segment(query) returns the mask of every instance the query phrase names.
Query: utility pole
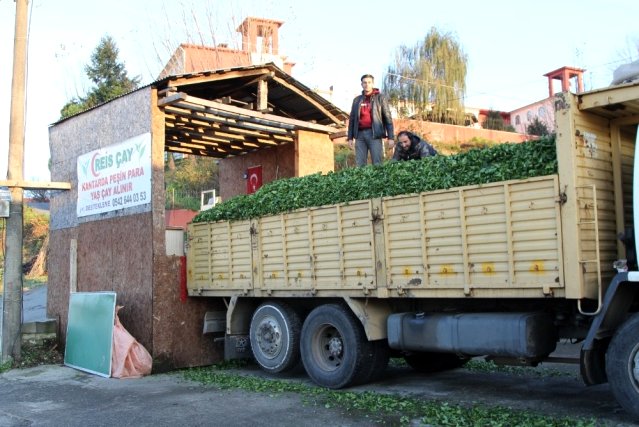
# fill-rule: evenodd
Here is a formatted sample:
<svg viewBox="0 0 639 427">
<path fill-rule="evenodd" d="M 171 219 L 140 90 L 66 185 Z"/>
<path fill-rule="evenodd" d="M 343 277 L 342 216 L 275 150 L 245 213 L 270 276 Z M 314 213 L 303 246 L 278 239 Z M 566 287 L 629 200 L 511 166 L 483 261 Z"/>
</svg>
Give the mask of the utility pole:
<svg viewBox="0 0 639 427">
<path fill-rule="evenodd" d="M 11 197 L 10 212 L 7 221 L 3 300 L 2 343 L 1 349 L 3 363 L 12 359 L 20 361 L 21 355 L 22 288 L 23 201 L 23 187 L 13 185 L 10 189 Z M 25 123 L 25 89 L 26 85 L 28 0 L 15 0 L 16 6 L 14 52 L 9 139 L 8 180 L 23 182 L 23 177 Z"/>
</svg>

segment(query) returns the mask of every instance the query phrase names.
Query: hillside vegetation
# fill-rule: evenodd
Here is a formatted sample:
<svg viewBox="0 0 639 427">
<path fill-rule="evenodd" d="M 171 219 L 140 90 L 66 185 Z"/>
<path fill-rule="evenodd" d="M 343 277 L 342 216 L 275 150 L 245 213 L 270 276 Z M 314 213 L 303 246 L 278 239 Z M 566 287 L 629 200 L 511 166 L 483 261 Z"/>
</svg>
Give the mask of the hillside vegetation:
<svg viewBox="0 0 639 427">
<path fill-rule="evenodd" d="M 23 213 L 23 272 L 29 279 L 39 283 L 43 281 L 43 276 L 46 276 L 46 253 L 48 249 L 49 223 L 49 215 L 25 206 Z M 6 222 L 3 218 L 0 222 L 0 279 L 4 278 L 5 241 L 6 243 Z M 0 291 L 2 291 L 3 285 L 3 280 L 0 283 Z"/>
</svg>

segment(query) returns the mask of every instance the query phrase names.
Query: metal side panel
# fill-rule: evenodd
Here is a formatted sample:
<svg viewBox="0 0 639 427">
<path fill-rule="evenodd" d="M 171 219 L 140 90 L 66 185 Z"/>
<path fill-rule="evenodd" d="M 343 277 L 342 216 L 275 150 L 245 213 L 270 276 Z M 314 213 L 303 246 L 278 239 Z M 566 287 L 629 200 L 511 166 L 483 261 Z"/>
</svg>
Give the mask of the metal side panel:
<svg viewBox="0 0 639 427">
<path fill-rule="evenodd" d="M 433 297 L 473 295 L 488 291 L 500 297 L 520 297 L 535 294 L 541 297 L 553 289 L 563 288 L 561 230 L 557 177 L 553 175 L 525 180 L 510 181 L 385 199 L 383 203 L 388 286 L 400 294 L 408 290 L 414 296 Z"/>
<path fill-rule="evenodd" d="M 189 245 L 187 253 L 187 286 L 191 295 L 197 295 L 208 290 L 239 290 L 243 292 L 252 288 L 251 267 L 251 254 L 250 225 L 249 221 L 238 221 L 234 222 L 198 223 L 189 225 Z"/>
<path fill-rule="evenodd" d="M 286 296 L 289 292 L 298 295 L 302 293 L 314 294 L 319 291 L 329 292 L 354 291 L 358 293 L 364 289 L 372 289 L 376 286 L 371 204 L 370 200 L 308 209 L 257 219 L 257 242 L 253 249 L 257 266 L 254 270 L 258 275 L 255 287 L 263 293 L 281 296 Z"/>
</svg>

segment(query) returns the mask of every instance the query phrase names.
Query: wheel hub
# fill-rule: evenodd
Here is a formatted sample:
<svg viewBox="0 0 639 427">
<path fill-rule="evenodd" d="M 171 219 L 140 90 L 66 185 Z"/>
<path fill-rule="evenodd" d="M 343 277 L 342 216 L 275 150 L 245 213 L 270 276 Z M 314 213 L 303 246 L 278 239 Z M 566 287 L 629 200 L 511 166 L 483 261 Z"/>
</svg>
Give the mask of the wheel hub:
<svg viewBox="0 0 639 427">
<path fill-rule="evenodd" d="M 343 350 L 343 346 L 342 341 L 339 337 L 331 337 L 328 343 L 328 351 L 331 357 L 333 357 L 337 358 L 341 356 Z"/>
<path fill-rule="evenodd" d="M 264 319 L 259 326 L 257 336 L 257 343 L 261 351 L 266 357 L 273 358 L 279 353 L 282 341 L 282 334 L 279 325 L 272 319 Z"/>
</svg>

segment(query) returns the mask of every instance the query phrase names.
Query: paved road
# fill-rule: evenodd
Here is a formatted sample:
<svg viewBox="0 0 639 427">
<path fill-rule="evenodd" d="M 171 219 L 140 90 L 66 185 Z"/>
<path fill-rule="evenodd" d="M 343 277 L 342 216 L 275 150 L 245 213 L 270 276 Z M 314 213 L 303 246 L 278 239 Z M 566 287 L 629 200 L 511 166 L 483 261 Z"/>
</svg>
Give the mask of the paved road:
<svg viewBox="0 0 639 427">
<path fill-rule="evenodd" d="M 278 425 L 313 426 L 317 425 L 350 426 L 372 425 L 370 420 L 357 419 L 335 408 L 328 409 L 304 402 L 302 397 L 292 394 L 253 393 L 240 391 L 222 391 L 183 380 L 179 374 L 154 375 L 140 379 L 120 380 L 95 376 L 64 366 L 44 366 L 25 370 L 13 370 L 0 375 L 0 427 L 31 425 L 47 426 L 74 425 L 199 426 L 269 426 Z M 639 420 L 632 420 L 615 401 L 607 384 L 590 387 L 584 386 L 578 374 L 578 365 L 546 364 L 528 375 L 472 372 L 462 369 L 430 375 L 416 373 L 409 368 L 390 367 L 381 381 L 354 389 L 396 394 L 453 403 L 497 405 L 519 409 L 539 411 L 560 416 L 594 418 L 599 426 L 639 426 Z M 25 321 L 45 320 L 46 286 L 24 293 Z M 577 346 L 561 345 L 557 356 L 576 355 Z M 247 375 L 268 376 L 254 366 L 239 371 Z M 305 375 L 300 375 L 288 378 L 313 386 Z M 540 376 L 538 370 L 546 370 L 550 375 Z"/>
<path fill-rule="evenodd" d="M 266 393 L 259 394 L 233 390 L 220 391 L 182 380 L 180 375 L 154 375 L 140 379 L 119 380 L 99 377 L 66 367 L 52 366 L 43 366 L 24 370 L 13 370 L 0 375 L 0 427 L 35 426 L 181 426 L 315 426 L 319 425 L 336 426 L 370 426 L 370 421 L 354 419 L 338 410 L 302 404 L 300 397 L 293 394 L 280 394 L 276 396 Z"/>
<path fill-rule="evenodd" d="M 119 425 L 152 426 L 314 426 L 319 425 L 342 426 L 371 426 L 371 420 L 333 407 L 329 408 L 296 394 L 271 392 L 254 393 L 237 390 L 220 390 L 184 380 L 180 373 L 153 375 L 139 379 L 121 380 L 96 376 L 63 366 L 43 366 L 24 370 L 12 370 L 0 375 L 0 427 L 33 425 L 38 426 L 96 426 Z M 371 391 L 409 396 L 414 398 L 472 405 L 481 404 L 533 411 L 562 417 L 594 419 L 597 426 L 638 426 L 614 400 L 607 385 L 585 387 L 577 376 L 575 366 L 561 369 L 575 370 L 574 375 L 546 376 L 472 372 L 462 369 L 436 374 L 417 374 L 408 367 L 390 367 L 382 380 L 377 383 L 350 389 L 354 391 Z M 243 375 L 269 377 L 254 366 L 237 371 Z M 303 374 L 287 378 L 314 387 Z M 555 369 L 554 365 L 542 369 Z M 413 425 L 420 425 L 417 419 Z"/>
<path fill-rule="evenodd" d="M 27 323 L 37 321 L 42 321 L 46 320 L 47 285 L 42 285 L 23 292 L 23 310 L 22 314 L 23 318 L 23 323 Z M 3 301 L 2 294 L 0 291 L 0 313 L 2 312 L 3 306 Z"/>
</svg>

